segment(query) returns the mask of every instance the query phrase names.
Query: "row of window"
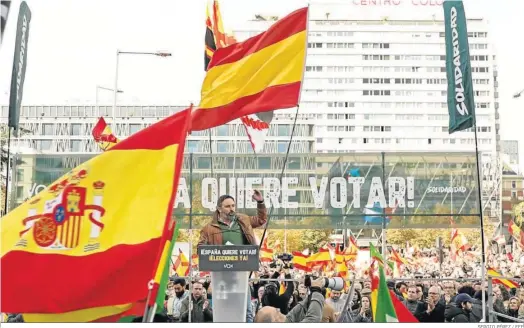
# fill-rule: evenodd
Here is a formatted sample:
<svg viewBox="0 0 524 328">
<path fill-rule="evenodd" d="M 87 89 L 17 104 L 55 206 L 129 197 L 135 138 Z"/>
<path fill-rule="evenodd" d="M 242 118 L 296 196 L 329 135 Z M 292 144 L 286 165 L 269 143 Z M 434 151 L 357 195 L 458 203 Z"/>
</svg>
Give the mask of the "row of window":
<svg viewBox="0 0 524 328">
<path fill-rule="evenodd" d="M 217 141 L 213 143 L 215 144 L 214 151 L 221 153 L 229 153 L 234 151 L 234 147 L 232 143 L 228 141 Z M 188 140 L 187 143 L 186 152 L 191 153 L 191 152 L 195 153 L 201 151 L 201 145 L 202 141 Z M 36 148 L 43 151 L 50 151 L 52 146 L 52 140 L 36 140 Z M 69 140 L 70 144 L 69 149 L 73 152 L 86 152 L 82 147 L 82 140 Z M 284 153 L 287 151 L 288 141 L 277 141 L 277 152 Z M 243 143 L 248 146 L 248 150 L 251 150 L 251 144 L 247 141 L 240 141 L 240 143 Z"/>
<path fill-rule="evenodd" d="M 412 109 L 437 108 L 447 108 L 447 104 L 444 102 L 361 102 L 359 107 L 371 109 L 382 108 Z M 328 103 L 324 102 L 310 101 L 304 101 L 300 104 L 305 108 L 312 109 L 317 108 L 324 109 Z M 478 105 L 477 108 L 488 108 L 490 107 L 489 103 L 483 103 L 483 105 Z M 347 102 L 348 107 L 355 107 L 355 103 L 351 102 Z M 291 120 L 294 116 L 290 115 Z M 481 117 L 480 113 L 477 118 Z M 344 103 L 344 108 L 346 102 L 342 102 Z M 332 105 L 327 107 L 333 107 Z"/>
<path fill-rule="evenodd" d="M 324 95 L 345 96 L 353 96 L 355 91 L 345 90 L 332 90 L 310 89 L 304 89 L 304 95 L 311 95 L 320 96 Z M 447 91 L 421 90 L 414 91 L 410 90 L 396 90 L 393 95 L 400 96 L 411 96 L 418 95 L 427 96 L 425 95 L 434 96 L 438 96 L 439 94 L 443 96 L 447 96 Z M 353 102 L 351 106 L 349 102 L 328 102 L 328 107 L 355 107 Z M 489 91 L 480 91 L 475 91 L 475 96 L 481 97 L 491 96 Z M 441 108 L 441 104 L 434 103 L 430 103 L 427 107 L 434 108 Z M 390 103 L 386 103 L 380 106 L 392 107 Z M 332 105 L 336 103 L 344 105 Z M 442 103 L 442 107 L 444 107 L 445 103 Z"/>
<path fill-rule="evenodd" d="M 402 121 L 411 120 L 423 120 L 427 118 L 430 120 L 444 120 L 449 117 L 446 115 L 431 115 L 427 116 L 423 114 L 362 114 L 363 120 L 398 120 Z M 334 113 L 330 114 L 319 114 L 318 119 L 339 120 L 351 120 L 356 119 L 356 114 L 349 114 Z M 477 128 L 478 132 L 491 132 L 491 127 L 487 126 L 479 126 Z M 447 127 L 435 127 L 438 129 L 433 132 L 448 132 Z M 317 129 L 322 129 L 322 126 L 317 125 Z M 470 129 L 465 131 L 473 131 Z"/>
<path fill-rule="evenodd" d="M 427 67 L 415 66 L 363 66 L 362 69 L 363 72 L 446 72 L 446 66 L 431 66 Z M 360 66 L 306 66 L 306 72 L 354 72 L 356 67 Z M 489 73 L 489 67 L 471 67 L 472 72 L 485 73 Z"/>
<path fill-rule="evenodd" d="M 113 110 L 112 106 L 72 106 L 22 106 L 20 116 L 23 117 L 98 117 L 103 116 L 107 117 L 112 115 Z M 167 117 L 181 110 L 184 107 L 174 106 L 117 106 L 117 110 L 116 117 Z M 1 111 L 1 117 L 8 117 L 8 106 L 2 106 Z"/>
<path fill-rule="evenodd" d="M 415 78 L 362 78 L 362 83 L 365 84 L 419 84 L 417 85 L 426 84 L 446 84 L 448 79 L 441 79 L 433 78 L 429 79 Z M 324 84 L 322 83 L 331 84 L 352 84 L 361 79 L 353 78 L 309 78 L 306 80 L 308 83 L 319 84 Z M 473 79 L 473 84 L 480 84 L 485 85 L 489 84 L 490 79 Z"/>
<path fill-rule="evenodd" d="M 362 55 L 362 60 L 408 60 L 412 61 L 423 60 L 438 60 L 445 61 L 447 56 L 443 55 L 437 56 L 428 55 L 424 56 L 420 55 Z M 489 61 L 489 56 L 487 55 L 470 55 L 470 61 Z"/>
<path fill-rule="evenodd" d="M 467 144 L 471 145 L 475 143 L 473 139 L 470 138 L 466 139 L 450 139 L 446 138 L 442 139 L 430 138 L 336 138 L 337 144 L 391 144 L 414 145 L 418 145 L 445 144 Z M 492 139 L 481 138 L 477 141 L 481 144 L 492 144 Z M 347 152 L 347 150 L 318 150 L 319 153 L 340 152 Z M 334 139 L 332 138 L 317 138 L 317 144 L 323 144 L 325 139 Z M 327 143 L 332 143 L 332 140 L 326 140 Z"/>
<path fill-rule="evenodd" d="M 429 127 L 421 126 L 393 126 L 362 126 L 361 131 L 366 132 L 391 132 L 392 130 L 397 131 L 404 131 L 408 130 L 411 132 L 427 132 L 429 129 L 432 132 L 449 132 L 448 126 Z M 356 131 L 356 126 L 352 125 L 329 125 L 325 127 L 328 132 L 352 132 Z M 369 114 L 365 114 L 365 119 L 386 119 L 387 116 L 392 116 L 394 115 Z M 487 133 L 491 132 L 491 127 L 487 126 L 480 126 L 476 128 L 479 133 Z M 346 114 L 327 114 L 332 115 L 336 118 Z M 317 126 L 317 129 L 320 130 L 324 128 L 324 127 Z M 465 132 L 473 132 L 470 128 L 469 130 L 465 130 Z"/>
<path fill-rule="evenodd" d="M 390 20 L 361 21 L 343 20 L 314 20 L 315 25 L 322 26 L 330 25 L 335 26 L 344 25 L 348 26 L 357 25 L 368 25 L 372 26 L 374 25 L 383 26 L 386 22 L 388 25 L 409 26 L 419 26 L 444 25 L 443 21 L 410 21 L 404 20 L 400 21 Z M 353 36 L 356 34 L 362 34 L 367 32 L 375 34 L 380 33 L 390 33 L 405 34 L 410 33 L 415 37 L 420 37 L 423 35 L 428 38 L 433 37 L 445 37 L 445 32 L 423 32 L 401 31 L 388 30 L 384 31 L 360 31 L 356 32 L 352 31 L 309 31 L 309 36 L 315 36 L 319 37 L 326 36 L 338 36 L 342 37 L 347 36 Z M 468 38 L 487 38 L 487 32 L 468 32 Z"/>
<path fill-rule="evenodd" d="M 308 42 L 308 48 L 319 49 L 324 48 L 333 49 L 331 48 L 348 49 L 354 49 L 358 43 L 344 42 Z M 362 49 L 390 49 L 390 43 L 362 43 Z M 470 49 L 484 50 L 488 48 L 487 44 L 478 43 L 470 44 Z M 445 43 L 435 43 L 429 44 L 435 48 L 446 49 Z M 404 48 L 407 45 L 399 42 L 394 44 Z"/>
<path fill-rule="evenodd" d="M 392 140 L 396 140 L 395 143 L 409 144 L 413 143 L 420 144 L 422 140 L 427 140 L 427 144 L 432 144 L 432 139 L 410 138 L 364 138 L 360 139 L 356 138 L 337 138 L 340 143 L 359 143 L 356 141 L 361 140 L 363 144 L 374 143 L 392 143 Z M 213 150 L 218 153 L 230 153 L 234 152 L 235 145 L 227 141 L 217 141 Z M 196 153 L 201 152 L 201 141 L 188 140 L 187 142 L 186 153 Z M 474 139 L 469 138 L 465 139 L 460 139 L 459 143 L 456 139 L 442 139 L 442 143 L 447 144 L 453 144 L 457 143 L 464 144 L 474 144 Z M 44 151 L 51 150 L 52 142 L 51 140 L 37 140 L 37 149 Z M 81 140 L 71 140 L 70 147 L 70 151 L 75 152 L 85 152 L 81 147 Z M 343 132 L 348 131 L 355 131 L 355 127 L 349 126 L 331 126 L 329 131 Z M 277 152 L 284 153 L 287 151 L 288 143 L 287 141 L 277 141 Z M 364 131 L 382 132 L 391 131 L 391 127 L 373 127 L 373 130 L 368 130 L 372 127 L 364 127 L 368 129 Z M 491 139 L 480 138 L 478 140 L 480 144 L 491 144 Z M 323 143 L 324 138 L 317 138 L 317 143 Z M 385 129 L 389 128 L 389 130 L 376 130 L 375 128 Z M 250 142 L 243 142 L 249 146 Z"/>
</svg>

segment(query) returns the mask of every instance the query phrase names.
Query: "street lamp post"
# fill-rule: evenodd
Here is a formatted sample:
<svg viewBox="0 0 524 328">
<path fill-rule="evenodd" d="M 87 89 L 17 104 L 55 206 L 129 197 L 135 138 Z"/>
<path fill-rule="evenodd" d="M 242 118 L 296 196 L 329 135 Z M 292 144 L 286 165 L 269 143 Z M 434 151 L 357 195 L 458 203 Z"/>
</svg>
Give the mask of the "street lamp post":
<svg viewBox="0 0 524 328">
<path fill-rule="evenodd" d="M 139 52 L 123 51 L 117 50 L 116 57 L 116 63 L 115 76 L 113 92 L 114 93 L 113 98 L 112 121 L 112 127 L 113 131 L 116 131 L 116 109 L 117 101 L 118 85 L 119 63 L 119 57 L 121 54 L 132 55 L 146 55 L 162 57 L 169 57 L 173 54 L 166 52 Z"/>
<path fill-rule="evenodd" d="M 98 115 L 99 113 L 99 90 L 102 90 L 114 92 L 115 91 L 111 88 L 109 88 L 97 85 L 96 88 L 96 93 L 95 102 L 97 113 Z M 123 91 L 121 90 L 117 90 L 117 93 L 123 93 Z"/>
</svg>

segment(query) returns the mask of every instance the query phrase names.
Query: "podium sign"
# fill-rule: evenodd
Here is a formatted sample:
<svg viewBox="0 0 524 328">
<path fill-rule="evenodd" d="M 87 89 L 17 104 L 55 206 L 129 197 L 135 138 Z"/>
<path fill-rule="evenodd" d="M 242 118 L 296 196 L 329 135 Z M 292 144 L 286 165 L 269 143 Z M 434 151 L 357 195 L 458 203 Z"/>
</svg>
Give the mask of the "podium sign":
<svg viewBox="0 0 524 328">
<path fill-rule="evenodd" d="M 198 247 L 199 269 L 201 271 L 221 272 L 228 271 L 234 272 L 245 271 L 259 271 L 259 251 L 258 246 L 248 245 L 250 246 L 240 245 L 226 245 L 222 246 L 204 245 Z"/>
</svg>

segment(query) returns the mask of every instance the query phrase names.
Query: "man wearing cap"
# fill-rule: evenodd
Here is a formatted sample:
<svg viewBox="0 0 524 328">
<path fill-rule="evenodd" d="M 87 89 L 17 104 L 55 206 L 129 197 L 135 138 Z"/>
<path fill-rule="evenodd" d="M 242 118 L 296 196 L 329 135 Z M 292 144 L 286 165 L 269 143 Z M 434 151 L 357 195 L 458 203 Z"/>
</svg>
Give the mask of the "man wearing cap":
<svg viewBox="0 0 524 328">
<path fill-rule="evenodd" d="M 450 303 L 446 306 L 445 313 L 445 318 L 447 322 L 473 323 L 480 322 L 481 318 L 478 318 L 473 314 L 472 309 L 474 300 L 469 295 L 465 293 L 460 293 L 455 298 L 455 302 Z"/>
</svg>

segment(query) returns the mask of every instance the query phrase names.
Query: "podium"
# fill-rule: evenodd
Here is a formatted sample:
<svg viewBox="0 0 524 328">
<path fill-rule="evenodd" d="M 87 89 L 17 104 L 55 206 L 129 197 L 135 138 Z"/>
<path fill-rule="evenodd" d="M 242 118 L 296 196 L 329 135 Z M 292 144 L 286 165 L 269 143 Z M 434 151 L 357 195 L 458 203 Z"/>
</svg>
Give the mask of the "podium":
<svg viewBox="0 0 524 328">
<path fill-rule="evenodd" d="M 250 299 L 249 278 L 249 272 L 259 270 L 259 251 L 258 246 L 230 245 L 232 246 L 214 246 L 206 245 L 198 247 L 199 271 L 209 271 L 211 275 L 213 322 L 246 322 L 247 304 Z"/>
</svg>

